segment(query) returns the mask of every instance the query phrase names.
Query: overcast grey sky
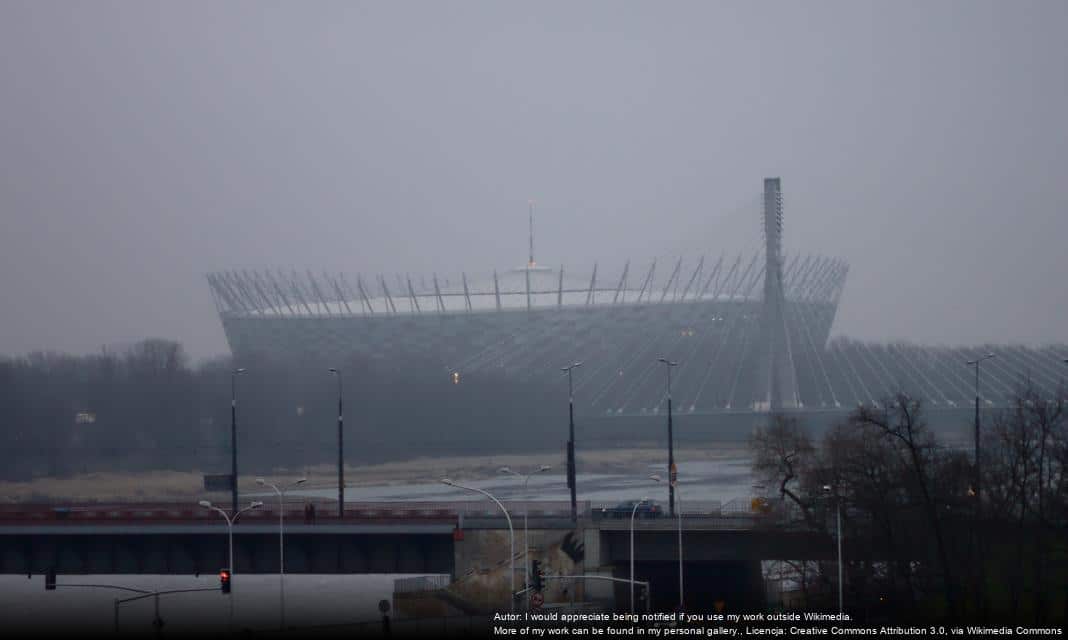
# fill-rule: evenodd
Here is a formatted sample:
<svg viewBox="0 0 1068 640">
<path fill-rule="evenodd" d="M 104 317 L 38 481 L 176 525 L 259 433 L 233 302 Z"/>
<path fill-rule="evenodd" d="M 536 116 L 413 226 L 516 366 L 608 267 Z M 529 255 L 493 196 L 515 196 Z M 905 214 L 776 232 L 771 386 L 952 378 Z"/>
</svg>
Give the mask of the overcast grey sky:
<svg viewBox="0 0 1068 640">
<path fill-rule="evenodd" d="M 538 201 L 538 261 L 580 268 L 662 256 L 751 249 L 759 243 L 759 195 L 765 175 L 782 176 L 786 203 L 786 249 L 842 257 L 852 265 L 834 333 L 864 338 L 959 344 L 980 341 L 1068 342 L 1067 258 L 1068 168 L 1068 2 L 1044 2 L 418 2 L 77 2 L 0 0 L 0 354 L 46 348 L 79 352 L 150 336 L 179 339 L 196 358 L 227 351 L 203 274 L 212 269 L 289 266 L 371 273 L 483 272 L 520 265 L 526 256 L 526 201 Z"/>
</svg>

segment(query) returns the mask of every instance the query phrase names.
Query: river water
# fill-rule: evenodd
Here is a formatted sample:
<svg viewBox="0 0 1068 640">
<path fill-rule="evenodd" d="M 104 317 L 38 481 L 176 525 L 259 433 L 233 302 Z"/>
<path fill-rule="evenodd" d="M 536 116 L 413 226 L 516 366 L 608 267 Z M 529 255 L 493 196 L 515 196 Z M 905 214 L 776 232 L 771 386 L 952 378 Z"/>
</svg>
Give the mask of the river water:
<svg viewBox="0 0 1068 640">
<path fill-rule="evenodd" d="M 722 501 L 748 497 L 753 490 L 749 456 L 740 452 L 733 456 L 717 460 L 697 460 L 677 463 L 680 499 L 701 502 Z M 666 463 L 640 464 L 625 473 L 581 473 L 577 475 L 578 498 L 596 504 L 612 504 L 645 497 L 658 501 L 667 501 L 667 487 L 650 479 L 649 475 L 656 474 L 667 480 Z M 512 500 L 568 501 L 570 496 L 563 470 L 555 470 L 531 476 L 528 489 L 524 490 L 524 479 L 502 474 L 488 479 L 464 480 L 463 484 L 485 490 L 504 502 Z M 377 501 L 446 501 L 479 499 L 476 494 L 436 482 L 428 483 L 363 487 L 346 487 L 346 502 Z M 288 492 L 294 497 L 302 495 L 324 498 L 336 498 L 336 488 Z M 268 500 L 274 494 L 260 494 L 258 499 Z M 529 472 L 531 469 L 517 468 L 516 472 Z"/>
</svg>

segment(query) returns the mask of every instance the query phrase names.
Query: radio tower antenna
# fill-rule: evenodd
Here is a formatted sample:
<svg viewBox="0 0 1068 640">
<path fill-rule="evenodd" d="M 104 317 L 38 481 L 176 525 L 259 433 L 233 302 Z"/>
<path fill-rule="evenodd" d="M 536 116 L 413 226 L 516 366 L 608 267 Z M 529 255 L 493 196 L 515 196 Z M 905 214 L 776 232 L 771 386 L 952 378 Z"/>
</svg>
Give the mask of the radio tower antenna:
<svg viewBox="0 0 1068 640">
<path fill-rule="evenodd" d="M 534 200 L 528 200 L 529 210 L 529 251 L 528 268 L 532 268 L 536 266 L 534 258 L 534 228 L 533 224 L 534 206 Z"/>
</svg>

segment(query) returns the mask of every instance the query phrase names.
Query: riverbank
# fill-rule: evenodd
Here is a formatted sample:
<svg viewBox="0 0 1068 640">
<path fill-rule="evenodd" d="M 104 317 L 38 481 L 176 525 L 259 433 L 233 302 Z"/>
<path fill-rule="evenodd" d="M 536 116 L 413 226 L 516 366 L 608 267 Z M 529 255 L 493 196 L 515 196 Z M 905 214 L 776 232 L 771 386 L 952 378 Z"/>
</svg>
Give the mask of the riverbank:
<svg viewBox="0 0 1068 640">
<path fill-rule="evenodd" d="M 0 482 L 0 501 L 11 503 L 172 502 L 213 499 L 225 493 L 204 491 L 203 470 L 141 472 L 94 472 L 54 478 L 44 477 L 22 482 Z M 477 480 L 499 477 L 501 467 L 508 467 L 522 473 L 549 464 L 554 474 L 564 474 L 567 459 L 562 452 L 533 452 L 529 454 L 507 454 L 480 456 L 419 457 L 370 465 L 345 466 L 346 489 L 355 497 L 361 489 L 435 483 L 444 476 L 459 480 Z M 630 475 L 653 466 L 666 464 L 666 451 L 662 448 L 643 447 L 589 451 L 579 455 L 577 465 L 581 474 Z M 239 484 L 241 493 L 256 493 L 264 491 L 254 480 L 259 476 L 279 484 L 290 483 L 301 477 L 308 478 L 302 489 L 310 490 L 336 488 L 337 467 L 329 465 L 318 465 L 298 469 L 278 468 L 267 473 L 242 475 Z M 679 463 L 734 461 L 748 456 L 747 444 L 739 443 L 720 443 L 710 447 L 678 449 L 675 456 Z"/>
</svg>

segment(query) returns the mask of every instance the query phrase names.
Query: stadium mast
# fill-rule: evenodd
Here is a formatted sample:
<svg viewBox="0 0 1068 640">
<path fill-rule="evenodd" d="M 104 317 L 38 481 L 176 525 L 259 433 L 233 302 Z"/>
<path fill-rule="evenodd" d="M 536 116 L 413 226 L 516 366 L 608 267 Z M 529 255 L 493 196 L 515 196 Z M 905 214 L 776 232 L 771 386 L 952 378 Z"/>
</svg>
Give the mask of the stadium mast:
<svg viewBox="0 0 1068 640">
<path fill-rule="evenodd" d="M 765 242 L 765 257 L 766 261 L 763 306 L 761 315 L 763 356 L 759 364 L 758 388 L 761 392 L 755 408 L 773 412 L 783 409 L 800 408 L 800 403 L 796 375 L 785 318 L 785 297 L 783 279 L 782 231 L 783 221 L 783 206 L 780 177 L 764 179 L 763 227 Z"/>
</svg>

